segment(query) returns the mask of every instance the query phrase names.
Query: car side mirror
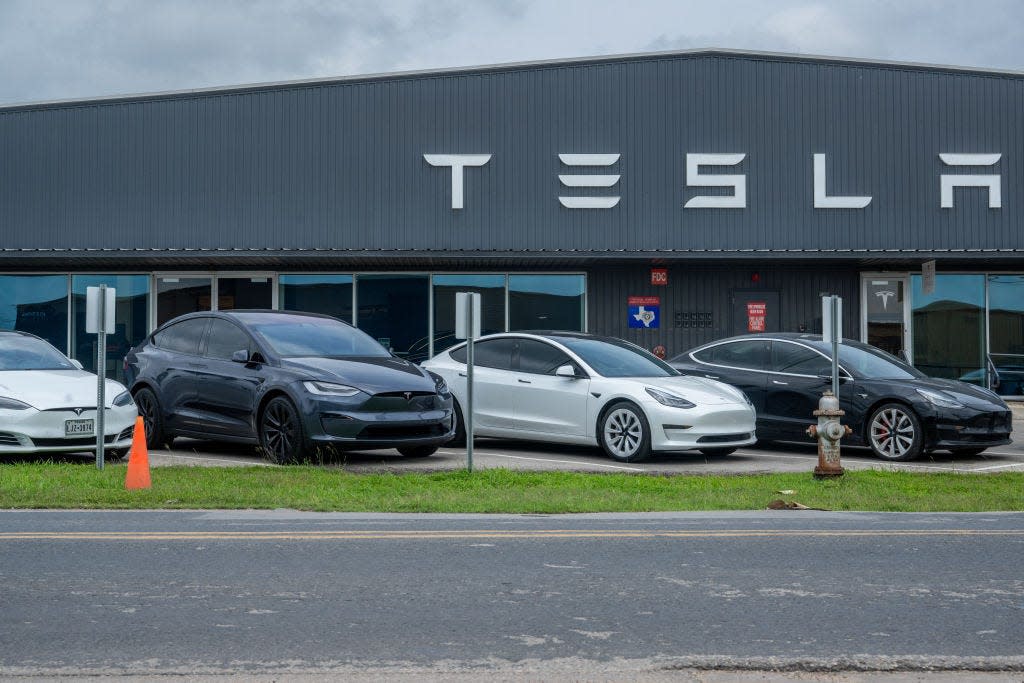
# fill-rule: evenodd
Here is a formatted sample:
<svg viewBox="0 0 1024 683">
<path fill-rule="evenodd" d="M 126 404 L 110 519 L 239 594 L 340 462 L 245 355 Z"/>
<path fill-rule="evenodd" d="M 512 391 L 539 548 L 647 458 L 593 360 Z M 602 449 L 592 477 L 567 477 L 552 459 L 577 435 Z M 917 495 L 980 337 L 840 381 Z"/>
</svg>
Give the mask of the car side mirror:
<svg viewBox="0 0 1024 683">
<path fill-rule="evenodd" d="M 236 351 L 232 353 L 231 360 L 238 363 L 248 363 L 250 360 L 250 356 L 248 351 L 244 349 Z"/>
<path fill-rule="evenodd" d="M 563 365 L 557 368 L 555 372 L 555 376 L 571 378 L 575 379 L 577 376 L 575 368 L 571 365 Z"/>
<path fill-rule="evenodd" d="M 84 369 L 83 368 L 83 364 L 79 361 L 77 359 L 69 358 L 70 363 L 77 369 L 80 370 Z"/>
</svg>

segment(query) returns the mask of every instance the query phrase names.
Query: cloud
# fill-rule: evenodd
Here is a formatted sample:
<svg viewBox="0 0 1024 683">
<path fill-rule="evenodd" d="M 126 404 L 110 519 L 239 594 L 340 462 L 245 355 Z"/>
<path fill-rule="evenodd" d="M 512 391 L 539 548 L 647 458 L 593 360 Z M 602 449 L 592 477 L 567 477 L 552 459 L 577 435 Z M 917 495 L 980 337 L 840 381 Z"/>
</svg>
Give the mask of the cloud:
<svg viewBox="0 0 1024 683">
<path fill-rule="evenodd" d="M 195 0 L 4 0 L 0 5 L 0 103 L 86 97 L 394 71 L 687 48 L 715 47 L 927 62 L 1014 69 L 1024 67 L 1024 47 L 1015 34 L 1024 19 L 1024 4 L 1013 0 L 978 0 L 969 4 L 928 0 L 837 2 L 803 0 L 691 2 L 673 0 L 499 0 Z"/>
</svg>

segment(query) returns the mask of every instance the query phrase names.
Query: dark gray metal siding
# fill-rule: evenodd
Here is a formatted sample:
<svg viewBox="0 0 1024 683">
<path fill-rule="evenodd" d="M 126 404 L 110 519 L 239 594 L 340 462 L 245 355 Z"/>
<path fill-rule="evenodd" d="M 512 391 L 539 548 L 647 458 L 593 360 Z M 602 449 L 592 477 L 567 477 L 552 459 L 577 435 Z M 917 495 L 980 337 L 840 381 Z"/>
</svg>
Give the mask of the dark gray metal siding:
<svg viewBox="0 0 1024 683">
<path fill-rule="evenodd" d="M 669 357 L 701 344 L 744 332 L 732 330 L 732 293 L 737 290 L 779 291 L 780 331 L 791 332 L 801 331 L 801 325 L 809 332 L 821 333 L 821 295 L 836 294 L 843 298 L 843 336 L 860 339 L 859 301 L 860 289 L 858 270 L 851 267 L 828 268 L 735 265 L 731 266 L 665 265 L 668 270 L 668 286 L 650 286 L 650 268 L 635 266 L 606 268 L 588 271 L 588 328 L 590 332 L 624 338 L 650 350 L 659 345 L 665 346 Z M 656 329 L 628 328 L 627 301 L 629 296 L 658 296 L 660 300 L 660 327 Z M 711 311 L 713 319 L 711 328 L 676 327 L 674 312 Z M 756 271 L 760 280 L 755 283 L 750 279 Z"/>
<path fill-rule="evenodd" d="M 584 65 L 572 64 L 168 97 L 0 111 L 0 249 L 53 248 L 423 250 L 482 252 L 541 251 L 708 254 L 803 250 L 846 256 L 889 251 L 1024 250 L 1021 210 L 1024 198 L 1024 79 L 1008 76 L 753 57 L 685 55 Z M 747 174 L 747 209 L 683 209 L 686 199 L 713 190 L 684 187 L 687 152 L 746 152 L 746 161 L 722 172 Z M 584 172 L 562 166 L 556 154 L 616 152 L 623 156 L 608 172 L 622 174 L 618 187 L 596 192 L 623 196 L 618 207 L 608 210 L 571 210 L 560 207 L 558 173 Z M 982 190 L 958 190 L 955 209 L 939 209 L 940 152 L 1002 152 L 1002 160 L 988 172 L 1002 173 L 1003 209 L 988 209 Z M 423 153 L 493 153 L 489 165 L 466 171 L 466 209 L 451 211 L 449 170 L 427 166 Z M 830 193 L 874 196 L 866 210 L 812 209 L 812 153 L 828 153 Z"/>
</svg>

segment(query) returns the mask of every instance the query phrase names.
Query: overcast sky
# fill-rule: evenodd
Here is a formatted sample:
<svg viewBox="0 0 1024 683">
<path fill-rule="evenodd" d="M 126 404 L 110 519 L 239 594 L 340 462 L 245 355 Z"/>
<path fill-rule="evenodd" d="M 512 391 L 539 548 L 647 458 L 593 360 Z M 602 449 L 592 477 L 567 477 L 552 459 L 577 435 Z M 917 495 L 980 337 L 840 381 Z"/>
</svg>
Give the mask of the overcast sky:
<svg viewBox="0 0 1024 683">
<path fill-rule="evenodd" d="M 875 0 L 836 2 L 804 0 L 700 0 L 375 0 L 175 0 L 0 0 L 0 104 L 300 79 L 533 60 L 712 47 L 910 61 L 1017 70 L 1024 69 L 1024 3 L 1020 0 Z"/>
</svg>

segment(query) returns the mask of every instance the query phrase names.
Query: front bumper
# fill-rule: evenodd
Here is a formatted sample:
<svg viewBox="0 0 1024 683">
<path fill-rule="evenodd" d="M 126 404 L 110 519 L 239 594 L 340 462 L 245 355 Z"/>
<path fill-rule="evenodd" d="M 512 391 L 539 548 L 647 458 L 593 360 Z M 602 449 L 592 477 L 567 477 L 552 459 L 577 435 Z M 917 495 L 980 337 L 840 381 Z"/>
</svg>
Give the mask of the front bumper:
<svg viewBox="0 0 1024 683">
<path fill-rule="evenodd" d="M 732 448 L 750 445 L 756 442 L 756 417 L 754 409 L 748 405 L 737 403 L 687 409 L 671 408 L 656 402 L 651 402 L 643 404 L 651 429 L 651 443 L 653 451 L 681 451 L 701 449 Z"/>
<path fill-rule="evenodd" d="M 967 408 L 929 416 L 925 421 L 928 448 L 975 448 L 1001 446 L 1011 443 L 1012 421 L 1012 412 L 1008 410 L 981 411 Z"/>
<path fill-rule="evenodd" d="M 328 445 L 345 450 L 376 449 L 442 445 L 454 438 L 455 426 L 452 398 L 424 397 L 418 402 L 368 402 L 360 406 L 351 406 L 342 401 L 311 399 L 311 410 L 305 412 L 306 432 L 313 443 Z"/>
<path fill-rule="evenodd" d="M 87 452 L 96 450 L 96 435 L 67 437 L 65 433 L 65 420 L 96 419 L 96 409 L 87 410 L 77 413 L 73 410 L 29 410 L 0 410 L 0 454 L 36 453 L 45 452 Z M 131 446 L 133 430 L 138 409 L 133 405 L 107 408 L 104 417 L 104 448 L 117 449 L 126 449 Z"/>
</svg>

